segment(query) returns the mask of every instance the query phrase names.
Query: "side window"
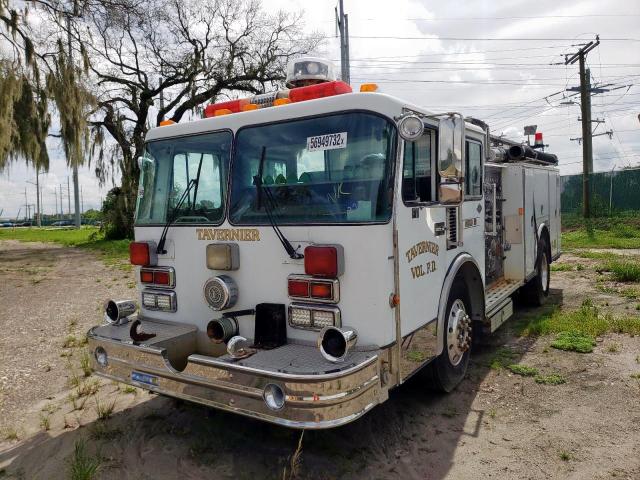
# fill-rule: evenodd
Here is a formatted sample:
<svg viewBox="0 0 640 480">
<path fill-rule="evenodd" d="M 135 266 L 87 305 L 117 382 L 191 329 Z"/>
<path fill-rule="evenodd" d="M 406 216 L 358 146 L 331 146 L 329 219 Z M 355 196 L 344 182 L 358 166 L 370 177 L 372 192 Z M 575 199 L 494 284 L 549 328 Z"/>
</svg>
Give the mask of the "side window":
<svg viewBox="0 0 640 480">
<path fill-rule="evenodd" d="M 465 175 L 466 195 L 471 196 L 478 196 L 482 195 L 482 148 L 481 144 L 473 141 L 466 141 L 466 166 Z"/>
<path fill-rule="evenodd" d="M 402 190 L 402 198 L 404 202 L 413 201 L 428 202 L 433 200 L 432 170 L 433 146 L 434 148 L 433 131 L 427 130 L 416 142 L 405 142 L 404 147 Z"/>
</svg>

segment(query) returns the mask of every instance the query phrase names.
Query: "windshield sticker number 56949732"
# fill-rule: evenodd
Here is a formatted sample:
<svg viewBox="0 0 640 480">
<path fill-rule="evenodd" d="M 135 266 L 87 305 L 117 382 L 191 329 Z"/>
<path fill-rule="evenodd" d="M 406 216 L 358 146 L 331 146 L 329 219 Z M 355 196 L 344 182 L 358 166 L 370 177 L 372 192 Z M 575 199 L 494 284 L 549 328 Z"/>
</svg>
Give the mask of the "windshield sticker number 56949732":
<svg viewBox="0 0 640 480">
<path fill-rule="evenodd" d="M 347 132 L 341 132 L 339 133 L 328 134 L 309 137 L 307 139 L 307 151 L 318 151 L 347 148 Z"/>
</svg>

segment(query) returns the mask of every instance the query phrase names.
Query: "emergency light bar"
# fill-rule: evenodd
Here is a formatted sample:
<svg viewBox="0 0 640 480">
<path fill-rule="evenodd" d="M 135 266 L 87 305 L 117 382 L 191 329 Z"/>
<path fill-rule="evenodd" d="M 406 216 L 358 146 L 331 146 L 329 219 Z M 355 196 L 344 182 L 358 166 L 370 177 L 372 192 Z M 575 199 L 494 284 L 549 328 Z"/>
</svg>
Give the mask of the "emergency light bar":
<svg viewBox="0 0 640 480">
<path fill-rule="evenodd" d="M 311 85 L 305 86 L 259 95 L 253 97 L 234 100 L 208 105 L 205 109 L 205 117 L 209 118 L 234 113 L 262 108 L 287 104 L 328 97 L 353 92 L 350 85 L 341 81 L 332 81 Z"/>
</svg>

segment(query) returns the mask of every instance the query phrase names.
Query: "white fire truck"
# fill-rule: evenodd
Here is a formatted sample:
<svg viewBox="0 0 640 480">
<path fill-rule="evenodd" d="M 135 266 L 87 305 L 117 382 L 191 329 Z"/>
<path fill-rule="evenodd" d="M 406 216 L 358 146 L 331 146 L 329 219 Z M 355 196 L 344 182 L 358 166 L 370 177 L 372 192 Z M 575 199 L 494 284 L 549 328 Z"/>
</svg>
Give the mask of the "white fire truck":
<svg viewBox="0 0 640 480">
<path fill-rule="evenodd" d="M 92 328 L 88 334 L 96 371 L 101 376 L 164 394 L 286 426 L 300 428 L 330 428 L 353 421 L 387 399 L 390 390 L 425 368 L 436 386 L 448 393 L 464 378 L 472 345 L 498 328 L 513 312 L 512 297 L 519 292 L 534 304 L 542 304 L 549 293 L 549 264 L 560 255 L 560 191 L 556 157 L 524 144 L 509 143 L 491 135 L 486 123 L 450 112 L 436 113 L 379 92 L 374 84 L 363 85 L 357 93 L 334 76 L 330 63 L 306 57 L 290 65 L 288 90 L 209 105 L 202 120 L 181 124 L 169 123 L 149 131 L 141 168 L 134 240 L 130 247 L 130 260 L 137 268 L 139 312 L 135 301 L 108 301 L 103 325 Z"/>
</svg>

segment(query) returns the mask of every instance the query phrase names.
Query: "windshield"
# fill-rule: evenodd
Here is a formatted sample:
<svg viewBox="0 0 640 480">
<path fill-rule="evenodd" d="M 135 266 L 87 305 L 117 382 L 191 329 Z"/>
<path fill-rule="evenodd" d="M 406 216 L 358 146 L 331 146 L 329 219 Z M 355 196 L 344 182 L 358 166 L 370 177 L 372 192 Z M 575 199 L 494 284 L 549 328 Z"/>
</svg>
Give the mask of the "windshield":
<svg viewBox="0 0 640 480">
<path fill-rule="evenodd" d="M 395 127 L 391 122 L 374 114 L 360 113 L 345 113 L 323 117 L 241 129 L 237 134 L 235 159 L 233 163 L 230 220 L 233 224 L 268 224 L 268 216 L 264 203 L 269 202 L 273 215 L 279 224 L 326 223 L 387 222 L 390 218 L 392 206 L 393 155 L 395 143 Z M 263 153 L 262 182 L 265 195 L 257 195 L 256 181 Z"/>
<path fill-rule="evenodd" d="M 229 132 L 218 132 L 201 135 L 153 141 L 146 145 L 145 155 L 141 158 L 140 177 L 136 215 L 136 224 L 161 224 L 175 217 L 176 223 L 219 223 L 223 221 L 228 167 L 233 135 Z M 192 180 L 197 180 L 177 212 L 176 205 Z"/>
</svg>

